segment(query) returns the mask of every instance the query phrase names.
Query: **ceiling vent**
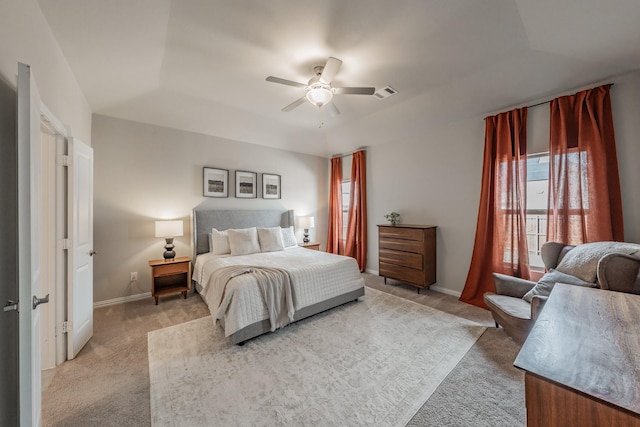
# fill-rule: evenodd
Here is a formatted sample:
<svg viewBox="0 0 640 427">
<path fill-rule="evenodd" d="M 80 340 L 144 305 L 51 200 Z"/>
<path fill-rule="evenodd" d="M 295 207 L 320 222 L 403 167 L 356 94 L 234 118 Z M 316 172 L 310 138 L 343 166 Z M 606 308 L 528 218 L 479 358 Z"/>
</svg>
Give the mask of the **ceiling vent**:
<svg viewBox="0 0 640 427">
<path fill-rule="evenodd" d="M 389 86 L 385 86 L 387 87 L 382 88 L 374 93 L 374 96 L 381 100 L 389 97 L 399 92 L 393 88 Z"/>
</svg>

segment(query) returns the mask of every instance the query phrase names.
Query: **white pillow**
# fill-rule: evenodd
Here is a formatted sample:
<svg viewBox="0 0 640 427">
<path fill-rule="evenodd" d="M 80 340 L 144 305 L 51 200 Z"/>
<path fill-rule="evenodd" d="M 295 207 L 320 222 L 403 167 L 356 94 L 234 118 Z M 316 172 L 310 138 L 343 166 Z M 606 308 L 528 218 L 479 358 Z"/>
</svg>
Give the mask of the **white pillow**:
<svg viewBox="0 0 640 427">
<path fill-rule="evenodd" d="M 231 253 L 228 235 L 226 230 L 224 231 L 219 231 L 213 227 L 210 237 L 210 253 L 217 255 L 222 255 Z"/>
<path fill-rule="evenodd" d="M 283 238 L 281 228 L 279 227 L 274 227 L 272 228 L 257 228 L 258 238 L 260 246 L 261 252 L 266 252 L 279 251 L 284 250 Z"/>
<path fill-rule="evenodd" d="M 281 228 L 281 231 L 283 239 L 283 244 L 285 248 L 293 247 L 297 246 L 297 243 L 294 231 L 294 226 L 289 226 L 291 227 Z"/>
<path fill-rule="evenodd" d="M 229 241 L 231 255 L 242 255 L 256 253 L 260 253 L 260 248 L 256 226 L 251 228 L 239 229 L 231 229 L 227 230 Z"/>
</svg>

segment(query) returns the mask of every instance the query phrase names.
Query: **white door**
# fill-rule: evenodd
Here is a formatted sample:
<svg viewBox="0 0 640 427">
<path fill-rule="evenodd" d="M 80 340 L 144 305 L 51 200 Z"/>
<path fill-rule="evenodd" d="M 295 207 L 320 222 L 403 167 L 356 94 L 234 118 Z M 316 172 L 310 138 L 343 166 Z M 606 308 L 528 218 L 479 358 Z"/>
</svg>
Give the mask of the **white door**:
<svg viewBox="0 0 640 427">
<path fill-rule="evenodd" d="M 19 313 L 19 412 L 20 426 L 41 426 L 41 381 L 40 358 L 40 311 L 34 300 L 40 297 L 40 243 L 41 221 L 40 202 L 41 196 L 40 161 L 40 100 L 36 85 L 29 66 L 21 63 L 18 66 L 18 185 L 18 249 Z"/>
<path fill-rule="evenodd" d="M 73 359 L 93 335 L 93 257 L 94 253 L 93 248 L 93 149 L 77 139 L 69 138 L 68 185 L 69 209 L 68 219 L 69 241 L 71 246 L 68 251 L 69 257 L 68 308 L 68 344 L 67 355 L 68 359 Z"/>
</svg>

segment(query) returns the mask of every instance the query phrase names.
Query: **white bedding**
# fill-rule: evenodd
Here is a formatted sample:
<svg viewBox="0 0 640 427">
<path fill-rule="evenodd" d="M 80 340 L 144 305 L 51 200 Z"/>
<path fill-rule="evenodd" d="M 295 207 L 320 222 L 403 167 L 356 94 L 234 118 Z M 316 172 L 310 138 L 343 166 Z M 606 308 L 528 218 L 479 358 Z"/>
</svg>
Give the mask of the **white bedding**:
<svg viewBox="0 0 640 427">
<path fill-rule="evenodd" d="M 314 304 L 363 287 L 364 283 L 355 259 L 299 247 L 294 247 L 279 251 L 237 256 L 202 254 L 197 257 L 192 276 L 201 289 L 201 295 L 207 303 L 214 319 L 224 319 L 225 335 L 229 336 L 249 325 L 269 318 L 267 309 L 263 301 L 256 280 L 251 275 L 241 275 L 230 280 L 225 293 L 225 298 L 231 295 L 233 300 L 224 305 L 226 309 L 223 313 L 219 309 L 223 289 L 216 288 L 210 279 L 214 270 L 220 267 L 235 265 L 246 265 L 270 267 L 286 269 L 290 275 L 292 285 L 294 308 L 298 310 Z"/>
</svg>

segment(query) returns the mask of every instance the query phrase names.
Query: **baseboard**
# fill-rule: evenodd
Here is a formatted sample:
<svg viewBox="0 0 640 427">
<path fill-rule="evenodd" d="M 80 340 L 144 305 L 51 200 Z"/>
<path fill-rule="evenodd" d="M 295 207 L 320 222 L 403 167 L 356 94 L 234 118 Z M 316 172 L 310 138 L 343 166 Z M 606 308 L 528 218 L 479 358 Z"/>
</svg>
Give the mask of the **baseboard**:
<svg viewBox="0 0 640 427">
<path fill-rule="evenodd" d="M 461 292 L 456 291 L 436 285 L 432 285 L 428 288 L 431 290 L 449 295 L 459 298 L 461 294 Z M 365 269 L 365 272 L 371 274 L 375 275 L 379 275 L 379 271 L 377 270 L 369 269 Z"/>
<path fill-rule="evenodd" d="M 436 285 L 432 285 L 428 288 L 431 290 L 449 295 L 459 298 L 461 294 L 461 292 L 456 291 Z"/>
<path fill-rule="evenodd" d="M 146 293 L 131 295 L 124 297 L 120 297 L 112 299 L 102 301 L 94 302 L 93 307 L 96 308 L 124 303 L 139 300 L 149 298 L 151 298 L 151 292 L 146 292 Z"/>
</svg>

